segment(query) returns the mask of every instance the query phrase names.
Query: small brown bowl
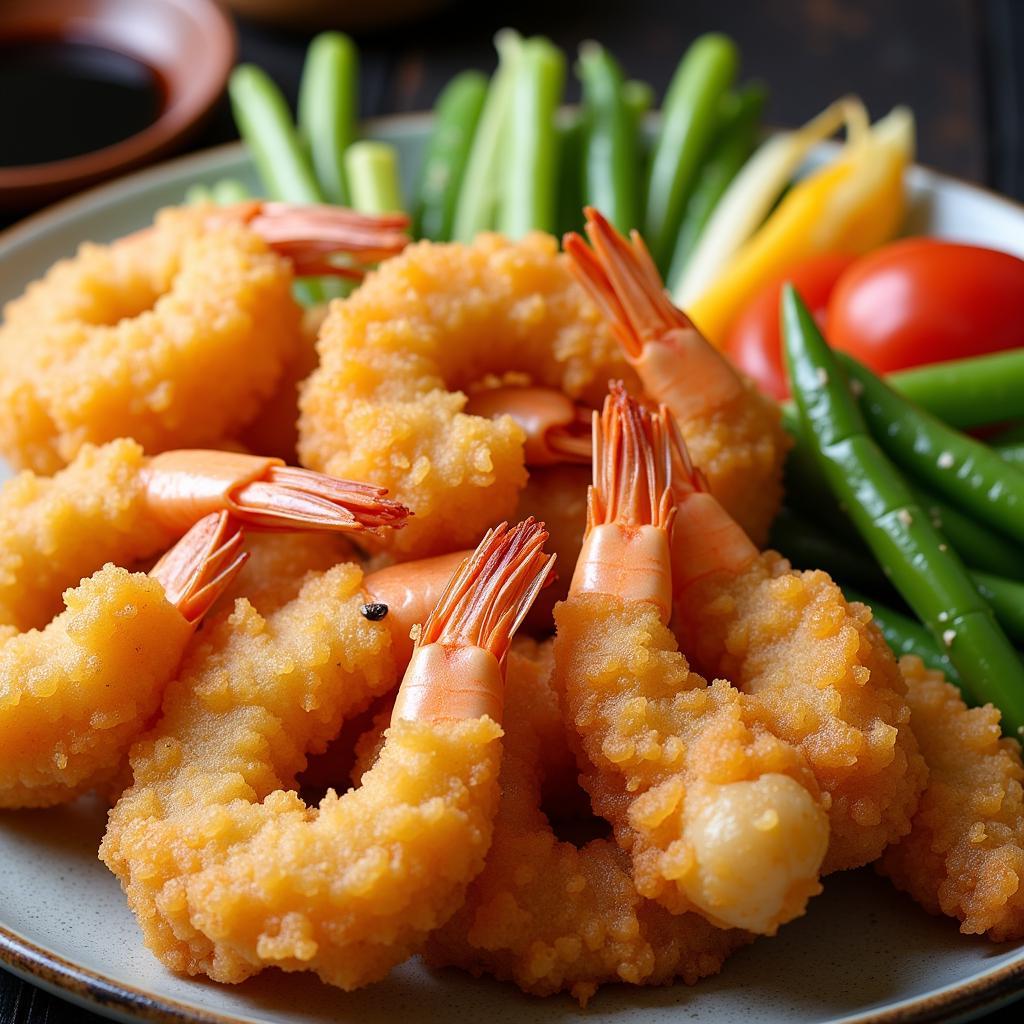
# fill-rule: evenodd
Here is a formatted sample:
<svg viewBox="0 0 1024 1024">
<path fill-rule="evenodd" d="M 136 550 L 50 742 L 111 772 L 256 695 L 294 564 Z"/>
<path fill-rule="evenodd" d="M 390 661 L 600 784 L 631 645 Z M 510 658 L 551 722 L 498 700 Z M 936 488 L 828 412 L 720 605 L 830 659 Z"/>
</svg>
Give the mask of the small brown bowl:
<svg viewBox="0 0 1024 1024">
<path fill-rule="evenodd" d="M 119 142 L 85 154 L 41 164 L 0 167 L 0 207 L 28 209 L 160 157 L 171 150 L 201 124 L 221 94 L 235 59 L 236 43 L 233 23 L 213 0 L 5 0 L 0 6 L 0 39 L 65 38 L 106 47 L 141 61 L 157 73 L 165 91 L 163 107 L 157 119 L 143 130 Z"/>
</svg>

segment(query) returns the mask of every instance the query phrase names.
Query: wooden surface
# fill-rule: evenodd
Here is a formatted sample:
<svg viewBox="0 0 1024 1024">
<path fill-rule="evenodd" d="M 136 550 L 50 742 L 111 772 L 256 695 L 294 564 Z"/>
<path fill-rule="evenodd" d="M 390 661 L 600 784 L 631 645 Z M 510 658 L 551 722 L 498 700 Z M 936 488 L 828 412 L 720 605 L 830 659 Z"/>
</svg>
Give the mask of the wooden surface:
<svg viewBox="0 0 1024 1024">
<path fill-rule="evenodd" d="M 944 171 L 997 187 L 1024 200 L 1024 0 L 686 0 L 676 3 L 635 0 L 558 3 L 551 0 L 505 5 L 470 0 L 454 4 L 432 21 L 361 39 L 361 113 L 366 116 L 426 109 L 453 72 L 468 66 L 492 69 L 491 36 L 503 24 L 513 24 L 525 33 L 544 33 L 571 52 L 583 38 L 598 38 L 614 50 L 630 74 L 650 81 L 660 96 L 687 42 L 702 31 L 717 27 L 737 38 L 743 52 L 745 76 L 762 78 L 771 88 L 768 122 L 796 126 L 844 91 L 860 93 L 875 116 L 902 102 L 911 106 L 917 116 L 921 161 Z M 92 1024 L 100 1019 L 0 972 L 0 1024 Z M 262 64 L 294 99 L 307 38 L 241 24 L 241 58 Z M 229 114 L 223 105 L 192 149 L 235 138 Z M 1020 1008 L 991 1015 L 986 1024 L 1007 1024 L 1020 1019 Z"/>
</svg>

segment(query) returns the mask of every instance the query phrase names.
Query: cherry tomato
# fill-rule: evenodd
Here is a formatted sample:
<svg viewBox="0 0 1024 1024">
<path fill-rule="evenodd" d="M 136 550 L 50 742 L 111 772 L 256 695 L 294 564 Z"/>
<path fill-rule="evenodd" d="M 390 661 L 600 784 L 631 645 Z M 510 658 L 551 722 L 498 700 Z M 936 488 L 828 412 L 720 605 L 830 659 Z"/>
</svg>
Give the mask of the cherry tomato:
<svg viewBox="0 0 1024 1024">
<path fill-rule="evenodd" d="M 928 238 L 912 238 L 894 242 L 863 257 L 838 281 L 828 305 L 828 339 L 834 347 L 849 352 L 879 373 L 1024 346 L 1024 260 L 1003 252 Z"/>
<path fill-rule="evenodd" d="M 736 365 L 755 381 L 763 391 L 779 399 L 788 398 L 788 385 L 782 357 L 779 312 L 781 289 L 785 281 L 791 281 L 824 331 L 826 310 L 833 289 L 842 274 L 858 259 L 854 256 L 838 253 L 818 255 L 795 266 L 766 285 L 734 321 L 725 340 L 724 350 Z"/>
</svg>

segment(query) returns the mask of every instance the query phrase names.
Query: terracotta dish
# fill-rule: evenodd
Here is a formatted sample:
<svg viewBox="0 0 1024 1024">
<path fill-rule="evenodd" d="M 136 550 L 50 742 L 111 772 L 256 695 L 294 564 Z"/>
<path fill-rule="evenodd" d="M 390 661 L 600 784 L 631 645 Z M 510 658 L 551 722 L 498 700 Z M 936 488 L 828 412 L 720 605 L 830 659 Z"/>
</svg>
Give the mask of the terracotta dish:
<svg viewBox="0 0 1024 1024">
<path fill-rule="evenodd" d="M 0 167 L 0 206 L 12 208 L 38 205 L 169 153 L 191 132 L 197 128 L 221 94 L 235 57 L 235 34 L 230 20 L 213 0 L 5 0 L 0 6 L 0 42 L 51 36 L 96 44 L 123 53 L 149 66 L 161 80 L 165 97 L 160 114 L 147 128 L 121 141 L 86 154 L 40 164 Z"/>
</svg>

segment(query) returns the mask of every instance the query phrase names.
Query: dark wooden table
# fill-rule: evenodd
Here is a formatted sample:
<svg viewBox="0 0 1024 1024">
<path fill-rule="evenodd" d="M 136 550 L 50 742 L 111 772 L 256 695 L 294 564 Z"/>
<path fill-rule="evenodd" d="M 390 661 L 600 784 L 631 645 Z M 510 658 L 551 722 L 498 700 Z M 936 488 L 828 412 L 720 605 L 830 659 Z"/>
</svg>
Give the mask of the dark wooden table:
<svg viewBox="0 0 1024 1024">
<path fill-rule="evenodd" d="M 742 46 L 745 73 L 771 85 L 768 122 L 784 125 L 800 124 L 832 98 L 846 92 L 859 92 L 877 117 L 899 102 L 911 105 L 917 115 L 920 160 L 941 170 L 992 186 L 1024 201 L 1024 0 L 679 0 L 595 0 L 557 3 L 533 0 L 507 5 L 465 0 L 429 22 L 361 38 L 361 114 L 373 116 L 428 108 L 444 83 L 456 71 L 469 65 L 489 71 L 494 62 L 490 42 L 495 29 L 510 23 L 527 33 L 545 33 L 571 53 L 585 37 L 601 39 L 617 53 L 631 75 L 647 79 L 661 94 L 686 44 L 698 33 L 715 27 L 730 33 Z M 92 1024 L 101 1020 L 0 971 L 0 1024 Z M 240 24 L 241 58 L 261 64 L 282 84 L 294 102 L 306 37 Z M 192 147 L 200 148 L 237 137 L 224 104 Z M 1021 1019 L 1019 1007 L 988 1016 L 987 1024 L 1004 1024 Z"/>
</svg>

